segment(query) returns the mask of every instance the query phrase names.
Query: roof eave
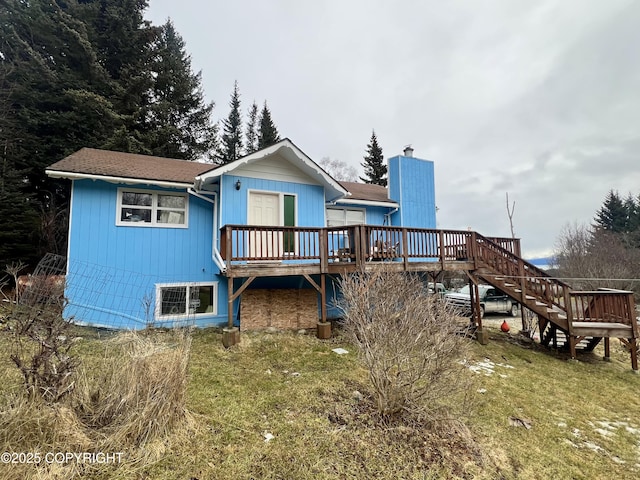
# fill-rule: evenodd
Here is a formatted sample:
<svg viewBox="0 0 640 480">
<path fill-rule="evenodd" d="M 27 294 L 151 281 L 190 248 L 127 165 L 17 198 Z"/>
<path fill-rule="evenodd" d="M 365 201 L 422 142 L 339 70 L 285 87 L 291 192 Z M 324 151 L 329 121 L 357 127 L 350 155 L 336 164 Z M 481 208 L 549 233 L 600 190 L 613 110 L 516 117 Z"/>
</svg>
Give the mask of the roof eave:
<svg viewBox="0 0 640 480">
<path fill-rule="evenodd" d="M 340 199 L 335 201 L 334 203 L 341 204 L 359 205 L 366 206 L 374 206 L 394 208 L 399 208 L 399 204 L 397 202 L 389 201 L 388 202 L 384 201 L 363 200 L 344 198 L 346 199 Z"/>
<path fill-rule="evenodd" d="M 102 180 L 111 183 L 119 183 L 135 185 L 152 185 L 170 188 L 185 188 L 194 187 L 193 183 L 179 182 L 175 182 L 159 180 L 125 177 L 104 175 L 80 173 L 74 172 L 46 169 L 45 174 L 52 178 L 58 178 L 74 180 L 87 179 L 94 180 Z"/>
</svg>

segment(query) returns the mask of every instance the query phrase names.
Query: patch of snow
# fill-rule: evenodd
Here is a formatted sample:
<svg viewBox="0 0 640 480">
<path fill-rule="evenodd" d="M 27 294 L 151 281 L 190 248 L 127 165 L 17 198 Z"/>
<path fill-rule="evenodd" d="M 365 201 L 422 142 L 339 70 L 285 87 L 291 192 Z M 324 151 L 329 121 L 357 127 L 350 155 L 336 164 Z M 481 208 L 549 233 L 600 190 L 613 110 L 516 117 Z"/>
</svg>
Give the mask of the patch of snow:
<svg viewBox="0 0 640 480">
<path fill-rule="evenodd" d="M 564 422 L 560 422 L 556 425 L 561 428 L 566 428 L 567 426 L 568 425 Z"/>
<path fill-rule="evenodd" d="M 335 353 L 339 355 L 343 355 L 349 353 L 348 350 L 347 350 L 343 348 L 336 348 L 332 350 Z"/>
<path fill-rule="evenodd" d="M 598 445 L 594 443 L 586 441 L 583 444 L 585 447 L 593 451 L 600 452 L 600 451 L 604 451 L 604 449 Z"/>
</svg>

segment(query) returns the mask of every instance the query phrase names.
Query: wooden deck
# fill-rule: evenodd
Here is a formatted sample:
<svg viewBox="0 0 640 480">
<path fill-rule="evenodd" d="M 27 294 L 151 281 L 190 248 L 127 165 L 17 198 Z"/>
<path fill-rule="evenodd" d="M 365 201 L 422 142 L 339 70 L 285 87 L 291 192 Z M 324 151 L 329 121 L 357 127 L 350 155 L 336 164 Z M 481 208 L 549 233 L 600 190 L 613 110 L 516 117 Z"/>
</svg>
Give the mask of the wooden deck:
<svg viewBox="0 0 640 480">
<path fill-rule="evenodd" d="M 326 319 L 325 278 L 327 274 L 342 275 L 362 269 L 369 270 L 383 266 L 399 271 L 434 272 L 458 270 L 466 272 L 472 285 L 488 283 L 502 290 L 538 316 L 541 336 L 547 328 L 555 332 L 559 330 L 567 336 L 572 357 L 576 357 L 576 344 L 588 337 L 595 339 L 588 343 L 594 347 L 600 339 L 605 338 L 605 355 L 609 353 L 609 337 L 620 338 L 629 345 L 633 370 L 637 370 L 637 339 L 640 335 L 632 292 L 609 290 L 574 292 L 569 285 L 551 277 L 546 272 L 520 258 L 520 239 L 485 237 L 473 231 L 442 230 L 369 225 L 318 228 L 298 227 L 227 225 L 221 228 L 221 255 L 225 262 L 224 274 L 229 278 L 243 278 L 244 282 L 234 291 L 233 281 L 228 288 L 229 326 L 233 325 L 233 303 L 256 277 L 303 276 L 322 296 L 322 322 Z M 472 302 L 476 324 L 481 328 L 480 308 L 477 293 Z M 319 283 L 311 276 L 320 277 Z"/>
</svg>

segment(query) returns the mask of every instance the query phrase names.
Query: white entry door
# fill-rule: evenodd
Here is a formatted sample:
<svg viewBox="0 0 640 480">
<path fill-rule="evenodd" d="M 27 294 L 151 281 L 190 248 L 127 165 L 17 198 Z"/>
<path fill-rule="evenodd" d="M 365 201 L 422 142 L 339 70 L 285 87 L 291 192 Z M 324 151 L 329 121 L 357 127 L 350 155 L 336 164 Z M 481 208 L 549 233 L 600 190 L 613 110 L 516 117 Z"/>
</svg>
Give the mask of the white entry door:
<svg viewBox="0 0 640 480">
<path fill-rule="evenodd" d="M 280 197 L 278 194 L 257 192 L 250 192 L 248 203 L 248 224 L 259 226 L 279 226 L 281 223 L 280 206 Z M 258 259 L 273 259 L 282 256 L 282 234 L 273 232 L 251 231 L 249 234 L 249 247 L 248 249 L 250 257 Z"/>
</svg>

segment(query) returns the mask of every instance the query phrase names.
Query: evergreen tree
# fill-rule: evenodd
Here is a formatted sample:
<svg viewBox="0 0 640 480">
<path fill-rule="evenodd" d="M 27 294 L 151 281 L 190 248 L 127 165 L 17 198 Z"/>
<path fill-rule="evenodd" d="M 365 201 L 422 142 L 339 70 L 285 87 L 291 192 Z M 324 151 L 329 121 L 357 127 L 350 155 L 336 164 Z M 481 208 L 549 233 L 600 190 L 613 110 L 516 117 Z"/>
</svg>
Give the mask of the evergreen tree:
<svg viewBox="0 0 640 480">
<path fill-rule="evenodd" d="M 13 228 L 22 233 L 20 243 L 30 245 L 30 255 L 18 259 L 32 261 L 39 256 L 40 238 L 35 217 L 40 213 L 47 214 L 52 204 L 64 204 L 68 191 L 67 183 L 50 179 L 43 173 L 47 165 L 84 146 L 96 146 L 106 140 L 118 117 L 111 102 L 104 94 L 110 90 L 112 82 L 100 63 L 89 40 L 85 24 L 77 17 L 78 5 L 74 1 L 62 2 L 7 0 L 0 10 L 0 69 L 4 74 L 1 79 L 0 93 L 7 112 L 0 133 L 0 143 L 3 149 L 3 179 L 6 191 L 22 195 L 21 199 L 4 196 L 2 200 L 13 204 L 0 207 L 5 212 L 18 202 L 29 210 L 28 214 L 15 216 Z M 65 250 L 59 245 L 42 244 L 42 249 L 48 251 Z M 4 252 L 18 252 L 22 247 L 18 245 L 5 245 Z M 3 265 L 18 258 L 0 258 Z M 61 201 L 52 202 L 53 196 Z"/>
<path fill-rule="evenodd" d="M 255 101 L 254 101 L 248 113 L 248 118 L 246 127 L 245 132 L 245 153 L 246 155 L 250 154 L 254 152 L 258 149 L 258 107 Z"/>
<path fill-rule="evenodd" d="M 234 161 L 241 157 L 242 153 L 242 123 L 240 107 L 241 106 L 239 90 L 237 81 L 234 82 L 234 87 L 229 105 L 231 108 L 229 115 L 223 122 L 224 131 L 222 137 L 222 142 L 220 155 L 220 159 L 223 164 L 229 163 Z"/>
<path fill-rule="evenodd" d="M 640 228 L 640 195 L 637 202 L 636 199 L 631 193 L 624 199 L 624 207 L 626 210 L 627 217 L 627 221 L 626 230 L 629 232 L 634 232 Z"/>
<path fill-rule="evenodd" d="M 597 211 L 595 221 L 595 226 L 598 230 L 602 230 L 613 233 L 623 233 L 627 232 L 628 220 L 628 211 L 618 193 L 610 190 L 606 197 L 602 207 Z"/>
<path fill-rule="evenodd" d="M 271 114 L 265 100 L 260 116 L 258 136 L 258 150 L 268 147 L 278 142 L 280 139 L 277 129 L 271 118 Z"/>
<path fill-rule="evenodd" d="M 65 251 L 64 246 L 56 244 L 58 236 L 50 226 L 66 224 L 59 214 L 68 198 L 68 182 L 52 180 L 44 175 L 45 167 L 83 147 L 107 148 L 192 159 L 211 156 L 215 150 L 216 126 L 211 124 L 212 105 L 204 104 L 199 75 L 190 71 L 190 60 L 184 49 L 184 43 L 171 24 L 156 28 L 142 18 L 147 0 L 67 0 L 60 2 L 45 0 L 4 0 L 0 7 L 0 170 L 3 193 L 0 197 L 0 214 L 13 219 L 11 226 L 20 236 L 2 239 L 0 265 L 19 259 L 31 261 L 44 251 Z M 17 204 L 25 215 L 10 214 Z M 25 251 L 33 253 L 29 258 L 22 256 Z"/>
<path fill-rule="evenodd" d="M 360 177 L 361 180 L 369 184 L 375 184 L 387 187 L 387 167 L 384 163 L 383 159 L 384 159 L 382 150 L 378 143 L 375 131 L 372 131 L 371 139 L 367 147 L 367 151 L 364 160 L 361 164 L 364 168 L 366 178 Z"/>
<path fill-rule="evenodd" d="M 137 106 L 144 114 L 139 115 L 140 122 L 134 125 L 145 147 L 154 155 L 180 159 L 195 160 L 201 158 L 213 159 L 216 152 L 217 126 L 212 124 L 211 117 L 214 103 L 206 104 L 201 86 L 201 73 L 192 73 L 190 56 L 186 53 L 183 39 L 176 31 L 172 23 L 169 21 L 157 30 L 158 34 L 151 47 L 152 57 L 149 70 L 154 81 L 149 92 L 146 96 L 147 102 Z"/>
</svg>

